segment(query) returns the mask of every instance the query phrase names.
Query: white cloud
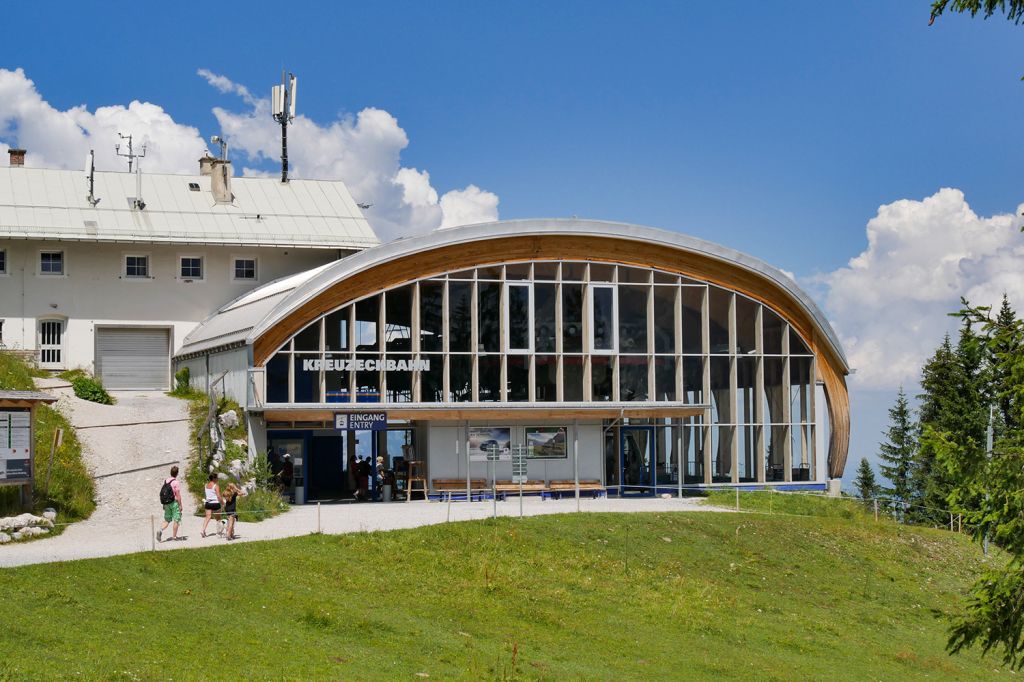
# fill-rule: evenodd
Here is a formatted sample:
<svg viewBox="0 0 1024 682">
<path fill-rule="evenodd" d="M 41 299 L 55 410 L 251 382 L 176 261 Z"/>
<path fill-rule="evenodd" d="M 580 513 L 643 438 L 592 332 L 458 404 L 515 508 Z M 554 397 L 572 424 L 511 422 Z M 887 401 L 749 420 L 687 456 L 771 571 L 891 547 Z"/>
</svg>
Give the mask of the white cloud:
<svg viewBox="0 0 1024 682">
<path fill-rule="evenodd" d="M 426 232 L 437 228 L 497 219 L 498 196 L 472 185 L 440 195 L 432 185 L 428 171 L 401 166 L 400 155 L 409 143 L 408 137 L 392 114 L 380 109 L 366 108 L 354 116 L 348 115 L 322 125 L 300 114 L 290 126 L 288 137 L 289 174 L 295 177 L 343 180 L 358 202 L 372 204 L 366 215 L 382 239 Z M 220 91 L 240 94 L 250 109 L 238 113 L 218 106 L 213 111 L 233 152 L 244 154 L 252 163 L 280 162 L 280 126 L 270 116 L 269 99 L 254 99 L 248 90 L 223 76 L 202 69 L 199 74 Z M 263 175 L 265 171 L 245 166 L 244 174 Z"/>
<path fill-rule="evenodd" d="M 497 220 L 499 199 L 497 195 L 471 184 L 465 190 L 451 190 L 442 197 L 440 202 L 444 217 L 440 228 L 446 228 L 468 224 L 472 224 Z"/>
<path fill-rule="evenodd" d="M 472 185 L 439 195 L 427 171 L 401 166 L 400 153 L 409 145 L 409 138 L 390 112 L 368 107 L 354 116 L 344 116 L 322 125 L 300 114 L 289 128 L 290 173 L 294 177 L 343 180 L 357 201 L 374 205 L 366 212 L 369 220 L 383 240 L 463 224 L 497 219 L 498 196 Z M 176 122 L 160 105 L 139 101 L 89 110 L 84 104 L 61 111 L 48 103 L 21 69 L 0 69 L 0 138 L 27 149 L 26 165 L 56 168 L 81 168 L 88 150 L 95 149 L 98 169 L 126 169 L 126 161 L 115 154 L 114 145 L 122 142 L 117 133 L 133 134 L 136 147 L 148 146 L 142 169 L 152 172 L 194 173 L 207 144 L 197 128 Z M 200 69 L 197 74 L 220 92 L 239 96 L 248 109 L 238 112 L 219 107 L 212 110 L 233 153 L 242 157 L 237 164 L 245 175 L 275 177 L 280 155 L 280 126 L 271 118 L 269 98 L 256 98 L 248 88 L 210 70 Z"/>
<path fill-rule="evenodd" d="M 117 133 L 133 134 L 137 151 L 143 144 L 147 146 L 143 169 L 156 172 L 193 173 L 205 148 L 202 137 L 196 128 L 177 123 L 158 105 L 133 100 L 127 107 L 120 105 L 99 107 L 91 113 L 84 104 L 65 110 L 56 109 L 43 99 L 32 81 L 26 77 L 22 69 L 10 70 L 0 69 L 0 136 L 27 149 L 26 165 L 55 168 L 81 168 L 89 149 L 95 149 L 97 167 L 103 169 L 126 169 L 126 161 L 115 154 L 115 144 L 123 144 Z"/>
<path fill-rule="evenodd" d="M 976 305 L 998 305 L 1005 291 L 1018 310 L 1024 307 L 1024 279 L 1018 274 L 1024 256 L 1024 236 L 1020 234 L 1021 219 L 1009 213 L 986 218 L 975 215 L 960 190 L 946 188 L 921 201 L 901 200 L 880 207 L 876 216 L 867 225 L 868 248 L 842 268 L 815 279 L 827 287 L 826 305 L 853 367 L 858 370 L 851 383 L 862 388 L 894 388 L 901 384 L 912 385 L 919 380 L 921 366 L 936 348 L 944 332 L 956 330 L 959 321 L 947 314 L 959 310 L 961 295 Z"/>
</svg>

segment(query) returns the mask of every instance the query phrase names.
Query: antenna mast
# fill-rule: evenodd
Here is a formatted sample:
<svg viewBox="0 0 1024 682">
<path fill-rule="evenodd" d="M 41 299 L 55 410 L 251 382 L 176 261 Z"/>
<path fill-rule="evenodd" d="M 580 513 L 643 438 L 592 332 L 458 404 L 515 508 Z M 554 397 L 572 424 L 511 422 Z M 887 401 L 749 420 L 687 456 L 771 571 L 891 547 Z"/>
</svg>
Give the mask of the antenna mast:
<svg viewBox="0 0 1024 682">
<path fill-rule="evenodd" d="M 282 167 L 282 183 L 288 183 L 287 131 L 288 124 L 295 118 L 295 101 L 297 80 L 294 74 L 283 72 L 281 85 L 275 85 L 272 89 L 272 113 L 274 120 L 281 124 L 282 132 L 282 153 L 281 157 Z"/>
<path fill-rule="evenodd" d="M 115 151 L 117 155 L 128 158 L 128 162 L 129 172 L 132 172 L 133 162 L 137 159 L 141 160 L 146 154 L 146 144 L 143 144 L 141 153 L 134 153 L 131 133 L 126 136 L 122 133 L 117 133 L 122 140 L 128 139 L 128 149 L 127 153 L 120 153 L 120 145 L 115 145 Z M 141 161 L 135 164 L 136 186 L 136 196 L 133 201 L 133 208 L 140 210 L 145 209 L 145 203 L 142 199 L 141 194 Z"/>
<path fill-rule="evenodd" d="M 100 199 L 94 197 L 94 150 L 90 150 L 89 154 L 86 160 L 85 169 L 85 173 L 88 185 L 88 191 L 87 200 L 94 208 L 100 201 Z"/>
</svg>

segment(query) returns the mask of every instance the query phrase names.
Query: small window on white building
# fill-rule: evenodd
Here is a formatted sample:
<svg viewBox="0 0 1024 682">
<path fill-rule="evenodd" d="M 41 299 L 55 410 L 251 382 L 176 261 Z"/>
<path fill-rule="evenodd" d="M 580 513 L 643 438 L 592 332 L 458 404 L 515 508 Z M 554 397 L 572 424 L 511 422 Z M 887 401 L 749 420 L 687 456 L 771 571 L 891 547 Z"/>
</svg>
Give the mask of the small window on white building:
<svg viewBox="0 0 1024 682">
<path fill-rule="evenodd" d="M 257 260 L 254 258 L 235 258 L 233 268 L 233 279 L 246 281 L 244 280 L 252 281 L 256 280 L 258 275 L 257 268 Z"/>
<path fill-rule="evenodd" d="M 7 269 L 6 250 L 0 248 L 0 275 L 4 275 L 7 274 Z"/>
<path fill-rule="evenodd" d="M 59 276 L 64 274 L 64 255 L 62 251 L 44 251 L 40 253 L 40 269 L 39 271 L 41 275 L 52 275 Z"/>
<path fill-rule="evenodd" d="M 140 255 L 127 255 L 125 258 L 125 276 L 128 278 L 149 278 L 149 263 L 148 256 Z"/>
<path fill-rule="evenodd" d="M 182 279 L 195 280 L 199 280 L 203 278 L 203 261 L 202 257 L 187 256 L 180 259 L 180 276 Z"/>
</svg>

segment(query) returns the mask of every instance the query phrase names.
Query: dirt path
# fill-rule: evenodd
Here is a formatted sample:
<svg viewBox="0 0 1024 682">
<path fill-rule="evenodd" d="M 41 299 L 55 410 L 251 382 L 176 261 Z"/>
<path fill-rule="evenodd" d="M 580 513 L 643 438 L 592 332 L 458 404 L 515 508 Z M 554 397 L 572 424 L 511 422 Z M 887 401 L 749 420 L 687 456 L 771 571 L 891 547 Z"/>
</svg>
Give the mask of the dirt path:
<svg viewBox="0 0 1024 682">
<path fill-rule="evenodd" d="M 55 407 L 63 412 L 75 427 L 83 448 L 83 460 L 96 478 L 96 510 L 89 519 L 73 524 L 58 537 L 21 544 L 11 544 L 0 548 L 0 566 L 15 554 L 26 554 L 44 561 L 93 555 L 97 546 L 113 542 L 123 547 L 126 541 L 142 550 L 149 546 L 148 531 L 151 516 L 161 514 L 158 496 L 160 486 L 172 463 L 177 463 L 183 470 L 189 452 L 187 403 L 158 392 L 113 392 L 118 404 L 110 406 L 79 400 L 66 382 L 56 379 L 37 379 L 39 388 L 60 397 Z M 195 508 L 195 500 L 182 485 L 186 512 Z"/>
</svg>

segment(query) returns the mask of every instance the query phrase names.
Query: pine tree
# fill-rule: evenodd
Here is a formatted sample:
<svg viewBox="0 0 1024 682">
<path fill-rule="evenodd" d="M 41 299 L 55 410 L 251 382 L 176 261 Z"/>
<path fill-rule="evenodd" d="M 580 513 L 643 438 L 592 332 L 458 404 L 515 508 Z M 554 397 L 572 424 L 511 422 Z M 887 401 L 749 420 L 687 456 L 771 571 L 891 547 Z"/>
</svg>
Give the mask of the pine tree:
<svg viewBox="0 0 1024 682">
<path fill-rule="evenodd" d="M 1010 373 L 1004 360 L 1008 355 L 1020 351 L 1015 345 L 1016 341 L 1012 331 L 1016 322 L 1016 315 L 1010 305 L 1008 297 L 1004 294 L 988 348 L 988 362 L 991 367 L 991 386 L 992 396 L 998 408 L 996 435 L 998 436 L 1005 429 L 1012 429 L 1018 426 L 1015 394 Z"/>
<path fill-rule="evenodd" d="M 873 470 L 867 458 L 862 458 L 858 468 L 857 474 L 854 485 L 857 496 L 866 503 L 876 495 L 878 490 L 878 484 Z"/>
<path fill-rule="evenodd" d="M 911 413 L 905 392 L 901 386 L 895 404 L 889 411 L 890 425 L 886 432 L 886 441 L 881 444 L 879 449 L 880 471 L 889 482 L 890 486 L 882 489 L 884 493 L 894 499 L 897 509 L 902 510 L 912 498 L 914 474 L 913 470 L 917 446 L 916 439 L 916 429 L 913 423 Z"/>
<path fill-rule="evenodd" d="M 984 456 L 985 433 L 988 421 L 989 385 L 990 372 L 985 346 L 968 321 L 961 329 L 957 345 L 954 350 L 948 335 L 923 369 L 920 415 L 921 440 L 914 467 L 913 490 L 914 507 L 910 515 L 915 521 L 945 525 L 948 521 L 948 510 L 954 506 L 950 499 L 957 482 L 947 468 L 936 464 L 935 438 L 942 436 L 961 446 L 965 457 L 980 458 Z"/>
</svg>

